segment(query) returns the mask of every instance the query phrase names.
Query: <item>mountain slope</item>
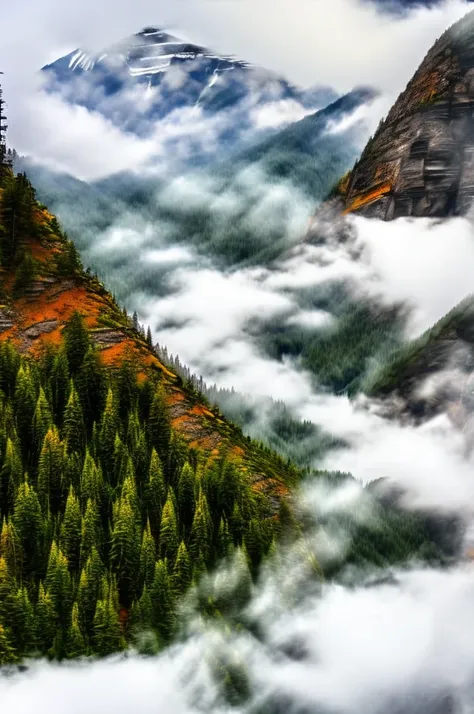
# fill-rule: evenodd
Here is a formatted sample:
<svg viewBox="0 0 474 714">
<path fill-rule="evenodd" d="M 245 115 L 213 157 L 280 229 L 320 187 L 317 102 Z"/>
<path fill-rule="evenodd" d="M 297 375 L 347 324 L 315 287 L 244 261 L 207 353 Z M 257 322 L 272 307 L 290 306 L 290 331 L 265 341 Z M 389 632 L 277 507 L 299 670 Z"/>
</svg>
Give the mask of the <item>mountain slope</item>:
<svg viewBox="0 0 474 714">
<path fill-rule="evenodd" d="M 77 261 L 72 244 L 65 239 L 55 218 L 40 204 L 34 203 L 33 216 L 28 235 L 18 239 L 20 252 L 16 265 L 1 268 L 2 304 L 0 308 L 0 341 L 9 341 L 23 353 L 38 356 L 48 347 L 55 347 L 61 342 L 64 325 L 76 310 L 85 315 L 86 325 L 105 365 L 115 369 L 124 359 L 135 365 L 141 380 L 148 376 L 158 378 L 165 389 L 172 425 L 193 448 L 203 449 L 205 453 L 231 452 L 244 464 L 256 489 L 268 490 L 270 498 L 286 491 L 285 480 L 294 478 L 295 473 L 276 458 L 272 467 L 273 458 L 267 451 L 249 443 L 238 429 L 223 419 L 216 409 L 211 410 L 208 405 L 194 390 L 186 388 L 181 379 L 161 362 L 141 332 L 136 330 L 130 318 L 124 315 L 112 296 L 96 278 L 84 272 Z M 6 212 L 6 189 L 3 189 L 2 208 Z M 3 233 L 8 235 L 9 228 L 3 224 Z"/>
<path fill-rule="evenodd" d="M 474 125 L 472 121 L 474 106 L 474 12 L 470 12 L 443 34 L 430 50 L 421 65 L 380 126 L 350 173 L 338 186 L 336 193 L 342 197 L 345 212 L 356 212 L 389 220 L 401 216 L 434 216 L 461 215 L 467 212 L 474 197 Z"/>
</svg>

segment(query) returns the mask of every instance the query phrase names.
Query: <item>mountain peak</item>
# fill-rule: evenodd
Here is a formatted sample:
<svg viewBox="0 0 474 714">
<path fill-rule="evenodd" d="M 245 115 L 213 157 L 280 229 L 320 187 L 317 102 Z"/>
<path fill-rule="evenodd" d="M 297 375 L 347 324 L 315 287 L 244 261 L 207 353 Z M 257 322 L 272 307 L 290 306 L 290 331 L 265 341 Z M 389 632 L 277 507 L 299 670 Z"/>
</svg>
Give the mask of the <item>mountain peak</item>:
<svg viewBox="0 0 474 714">
<path fill-rule="evenodd" d="M 338 187 L 338 193 L 343 197 L 345 212 L 358 212 L 388 220 L 401 216 L 436 216 L 461 215 L 467 212 L 474 198 L 474 131 L 472 121 L 474 106 L 474 11 L 471 11 L 442 35 L 428 52 L 424 60 L 379 127 L 350 174 Z"/>
</svg>

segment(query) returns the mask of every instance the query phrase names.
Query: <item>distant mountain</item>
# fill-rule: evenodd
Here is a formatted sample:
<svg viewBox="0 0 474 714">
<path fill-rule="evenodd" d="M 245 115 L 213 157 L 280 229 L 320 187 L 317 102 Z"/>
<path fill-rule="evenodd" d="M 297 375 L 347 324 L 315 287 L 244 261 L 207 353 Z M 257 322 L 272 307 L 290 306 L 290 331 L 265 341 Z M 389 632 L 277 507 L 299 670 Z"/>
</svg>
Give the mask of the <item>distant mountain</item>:
<svg viewBox="0 0 474 714">
<path fill-rule="evenodd" d="M 307 201 L 309 215 L 312 199 L 322 200 L 340 175 L 352 165 L 368 132 L 365 126 L 357 122 L 342 126 L 360 106 L 370 103 L 377 95 L 371 88 L 359 88 L 338 99 L 323 109 L 262 140 L 256 140 L 250 146 L 204 168 L 185 174 L 187 182 L 205 188 L 217 200 L 191 203 L 181 198 L 181 181 L 134 172 L 124 172 L 96 182 L 87 183 L 70 176 L 53 172 L 24 158 L 17 161 L 16 168 L 27 172 L 37 187 L 39 197 L 57 213 L 67 230 L 83 251 L 96 242 L 97 234 L 107 229 L 123 214 L 132 211 L 155 226 L 166 225 L 166 234 L 171 244 L 191 242 L 198 250 L 212 255 L 227 264 L 235 264 L 245 260 L 268 259 L 275 256 L 300 234 L 288 235 L 288 221 L 283 218 L 292 214 L 295 191 L 301 201 Z M 248 217 L 262 199 L 261 191 L 264 186 L 268 194 L 279 186 L 290 188 L 293 193 L 286 191 L 275 209 L 281 211 L 282 220 L 251 222 Z M 239 199 L 233 212 L 222 212 L 220 199 L 224 199 L 227 194 Z M 249 191 L 240 180 L 243 172 L 253 172 L 258 186 Z M 299 229 L 304 232 L 304 220 Z"/>
<path fill-rule="evenodd" d="M 356 212 L 389 220 L 401 216 L 433 216 L 437 217 L 466 214 L 474 198 L 474 23 L 473 10 L 443 34 L 430 50 L 411 80 L 371 139 L 351 172 L 339 185 L 337 192 L 343 199 L 345 212 Z"/>
<path fill-rule="evenodd" d="M 157 121 L 167 119 L 174 125 L 183 119 L 182 111 L 196 111 L 196 116 L 204 114 L 205 119 L 219 114 L 220 120 L 212 131 L 217 146 L 228 147 L 244 140 L 249 130 L 267 132 L 272 126 L 260 126 L 255 114 L 259 107 L 283 101 L 289 102 L 294 111 L 299 110 L 302 117 L 306 111 L 321 109 L 339 96 L 331 88 L 316 86 L 306 90 L 298 88 L 279 75 L 231 56 L 221 55 L 209 49 L 182 40 L 154 27 L 149 27 L 94 55 L 79 48 L 43 68 L 47 91 L 60 94 L 68 102 L 99 112 L 122 130 L 144 137 L 153 135 Z M 225 115 L 232 112 L 232 122 L 225 121 Z M 185 118 L 191 122 L 194 115 L 187 113 Z M 288 124 L 291 117 L 282 122 Z"/>
</svg>

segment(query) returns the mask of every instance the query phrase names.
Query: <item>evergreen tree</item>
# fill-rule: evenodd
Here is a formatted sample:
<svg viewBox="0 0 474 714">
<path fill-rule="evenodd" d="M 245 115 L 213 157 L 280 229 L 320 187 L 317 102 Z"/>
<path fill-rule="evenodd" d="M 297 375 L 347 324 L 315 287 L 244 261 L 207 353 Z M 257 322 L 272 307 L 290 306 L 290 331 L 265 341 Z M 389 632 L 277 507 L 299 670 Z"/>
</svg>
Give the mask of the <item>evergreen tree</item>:
<svg viewBox="0 0 474 714">
<path fill-rule="evenodd" d="M 63 486 L 61 479 L 64 470 L 65 460 L 65 454 L 64 445 L 61 441 L 56 426 L 49 429 L 45 435 L 38 462 L 38 471 L 37 482 L 38 496 L 45 516 L 50 508 L 52 514 L 56 515 L 60 509 L 63 496 Z"/>
<path fill-rule="evenodd" d="M 72 584 L 69 569 L 69 565 L 67 559 L 54 541 L 50 551 L 45 582 L 45 586 L 51 598 L 55 612 L 58 618 L 58 622 L 63 632 L 67 631 L 72 604 Z"/>
<path fill-rule="evenodd" d="M 6 629 L 0 621 L 0 666 L 12 664 L 17 661 L 17 657 L 14 649 L 9 638 Z"/>
<path fill-rule="evenodd" d="M 86 449 L 84 463 L 81 478 L 81 500 L 83 512 L 89 499 L 95 502 L 100 510 L 103 503 L 104 493 L 104 488 L 103 477 L 100 469 L 96 464 L 88 449 Z"/>
<path fill-rule="evenodd" d="M 155 630 L 158 632 L 160 643 L 165 644 L 170 640 L 175 628 L 175 604 L 167 567 L 166 560 L 158 560 L 155 566 L 155 573 L 150 593 L 152 609 L 152 624 Z"/>
<path fill-rule="evenodd" d="M 173 585 L 175 592 L 179 595 L 185 593 L 191 583 L 192 577 L 192 568 L 188 552 L 185 544 L 182 540 L 178 549 L 176 561 L 173 572 Z"/>
<path fill-rule="evenodd" d="M 197 561 L 201 555 L 207 564 L 210 554 L 210 549 L 212 534 L 212 524 L 207 503 L 207 499 L 201 488 L 199 495 L 191 529 L 190 540 L 190 552 L 193 557 Z"/>
<path fill-rule="evenodd" d="M 161 461 L 154 447 L 151 454 L 148 483 L 145 489 L 145 499 L 147 514 L 153 536 L 156 541 L 159 539 L 162 509 L 166 498 L 166 488 Z"/>
<path fill-rule="evenodd" d="M 91 345 L 87 351 L 83 359 L 75 380 L 76 389 L 80 398 L 85 423 L 88 435 L 91 435 L 93 423 L 99 423 L 105 400 L 107 379 L 106 375 L 99 351 L 96 347 Z"/>
<path fill-rule="evenodd" d="M 64 348 L 68 363 L 69 371 L 72 376 L 77 374 L 91 345 L 90 337 L 82 315 L 76 310 L 67 322 L 63 330 L 64 344 Z"/>
<path fill-rule="evenodd" d="M 30 369 L 21 364 L 17 374 L 14 399 L 18 434 L 21 441 L 22 453 L 26 464 L 31 463 L 31 444 L 34 442 L 33 420 L 36 404 L 36 392 Z"/>
<path fill-rule="evenodd" d="M 192 468 L 188 462 L 182 468 L 178 483 L 178 497 L 179 517 L 182 528 L 182 534 L 185 538 L 190 530 L 194 516 L 195 504 L 195 495 L 196 487 L 195 476 Z"/>
<path fill-rule="evenodd" d="M 85 566 L 81 572 L 77 594 L 77 599 L 81 629 L 89 639 L 93 633 L 93 620 L 97 601 L 101 594 L 102 579 L 104 574 L 104 567 L 97 550 L 94 546 Z"/>
<path fill-rule="evenodd" d="M 94 548 L 96 549 L 99 554 L 102 553 L 104 544 L 104 537 L 102 525 L 98 508 L 96 503 L 93 499 L 88 499 L 84 516 L 82 520 L 81 527 L 80 560 L 81 567 L 84 567 Z"/>
<path fill-rule="evenodd" d="M 16 495 L 23 478 L 23 469 L 20 455 L 12 439 L 7 438 L 4 461 L 0 473 L 0 514 L 6 517 L 11 513 Z"/>
<path fill-rule="evenodd" d="M 79 622 L 79 610 L 77 602 L 75 602 L 72 609 L 70 626 L 68 630 L 66 642 L 66 649 L 68 657 L 73 658 L 81 657 L 87 654 L 87 648 L 84 637 L 81 630 Z"/>
<path fill-rule="evenodd" d="M 46 434 L 53 424 L 53 420 L 51 410 L 44 391 L 41 386 L 35 408 L 33 419 L 33 425 L 35 436 L 35 442 L 38 453 L 43 443 Z"/>
<path fill-rule="evenodd" d="M 130 498 L 121 498 L 114 508 L 114 524 L 111 535 L 111 543 L 110 560 L 116 574 L 120 596 L 120 602 L 128 608 L 136 596 L 138 584 L 137 580 L 140 564 L 140 523 Z"/>
<path fill-rule="evenodd" d="M 79 501 L 75 494 L 72 485 L 69 490 L 65 511 L 60 532 L 60 546 L 64 554 L 67 559 L 70 570 L 74 573 L 78 570 L 80 558 L 82 533 L 82 523 L 80 506 Z"/>
<path fill-rule="evenodd" d="M 156 558 L 156 544 L 151 532 L 150 525 L 148 521 L 142 537 L 140 556 L 140 581 L 143 587 L 150 587 L 153 581 Z"/>
<path fill-rule="evenodd" d="M 81 404 L 76 390 L 71 379 L 69 393 L 64 412 L 64 417 L 63 436 L 67 445 L 68 451 L 72 452 L 81 453 L 84 445 L 85 429 L 83 414 Z"/>
<path fill-rule="evenodd" d="M 68 395 L 70 391 L 69 378 L 69 367 L 66 353 L 63 347 L 61 347 L 54 358 L 51 374 L 50 382 L 52 397 L 52 405 L 55 423 L 62 426 L 64 413 L 68 399 Z"/>
<path fill-rule="evenodd" d="M 156 390 L 152 401 L 148 423 L 150 444 L 154 447 L 162 460 L 167 458 L 169 444 L 171 436 L 171 430 L 163 387 L 159 386 Z"/>
<path fill-rule="evenodd" d="M 110 386 L 107 393 L 105 408 L 101 418 L 99 434 L 99 451 L 102 465 L 104 472 L 108 477 L 112 476 L 114 465 L 115 440 L 119 426 L 118 412 L 114 394 Z"/>
<path fill-rule="evenodd" d="M 58 617 L 50 594 L 46 592 L 42 582 L 40 583 L 38 599 L 35 615 L 36 633 L 36 638 L 41 654 L 49 656 L 52 652 L 53 645 L 57 632 Z"/>
<path fill-rule="evenodd" d="M 11 617 L 11 625 L 10 630 L 12 634 L 12 644 L 16 651 L 22 655 L 33 654 L 36 648 L 35 623 L 34 610 L 26 587 L 20 587 L 14 596 L 12 604 Z"/>
<path fill-rule="evenodd" d="M 17 570 L 15 574 L 18 579 L 29 579 L 33 580 L 41 578 L 44 565 L 44 522 L 40 504 L 35 491 L 26 480 L 20 486 L 15 501 L 12 517 L 12 523 L 15 533 L 14 537 L 17 548 Z"/>
<path fill-rule="evenodd" d="M 99 656 L 106 656 L 114 653 L 124 648 L 125 644 L 122 634 L 119 616 L 114 595 L 113 585 L 106 587 L 103 599 L 97 601 L 93 624 L 94 636 L 94 648 Z"/>
<path fill-rule="evenodd" d="M 179 543 L 178 536 L 178 532 L 175 509 L 172 497 L 172 492 L 169 488 L 167 499 L 162 513 L 159 542 L 160 556 L 162 559 L 167 558 L 172 565 L 175 560 Z"/>
</svg>

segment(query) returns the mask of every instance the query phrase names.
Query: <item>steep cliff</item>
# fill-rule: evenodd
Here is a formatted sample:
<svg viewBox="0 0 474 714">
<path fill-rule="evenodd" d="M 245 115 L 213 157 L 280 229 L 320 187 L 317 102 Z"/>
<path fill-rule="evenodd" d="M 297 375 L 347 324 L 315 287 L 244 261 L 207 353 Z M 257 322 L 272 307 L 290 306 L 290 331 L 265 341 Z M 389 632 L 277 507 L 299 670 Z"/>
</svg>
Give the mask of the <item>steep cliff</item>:
<svg viewBox="0 0 474 714">
<path fill-rule="evenodd" d="M 388 220 L 401 216 L 441 216 L 465 214 L 471 205 L 474 193 L 474 10 L 447 30 L 429 51 L 421 65 L 380 126 L 349 175 L 342 180 L 335 191 L 343 198 L 345 213 L 355 212 Z"/>
</svg>

